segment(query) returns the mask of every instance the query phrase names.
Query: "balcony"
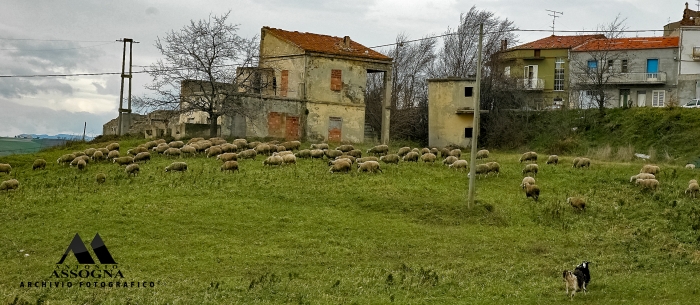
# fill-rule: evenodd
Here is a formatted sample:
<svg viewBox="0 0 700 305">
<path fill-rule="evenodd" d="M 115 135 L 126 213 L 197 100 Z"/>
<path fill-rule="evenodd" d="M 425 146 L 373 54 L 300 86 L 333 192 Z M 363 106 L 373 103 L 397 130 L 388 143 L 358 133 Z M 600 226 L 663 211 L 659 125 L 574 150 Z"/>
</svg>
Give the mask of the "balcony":
<svg viewBox="0 0 700 305">
<path fill-rule="evenodd" d="M 636 72 L 631 73 L 618 73 L 609 76 L 604 74 L 603 77 L 604 78 L 610 77 L 603 83 L 608 84 L 625 84 L 629 85 L 634 84 L 665 84 L 667 80 L 667 76 L 665 72 L 652 73 Z M 598 81 L 594 79 L 595 73 L 589 78 L 585 79 L 580 79 L 581 82 L 590 84 Z"/>
<path fill-rule="evenodd" d="M 525 79 L 520 79 L 520 83 L 522 87 L 522 89 L 527 90 L 543 90 L 544 88 L 544 81 L 543 79 L 535 78 L 527 78 Z"/>
</svg>

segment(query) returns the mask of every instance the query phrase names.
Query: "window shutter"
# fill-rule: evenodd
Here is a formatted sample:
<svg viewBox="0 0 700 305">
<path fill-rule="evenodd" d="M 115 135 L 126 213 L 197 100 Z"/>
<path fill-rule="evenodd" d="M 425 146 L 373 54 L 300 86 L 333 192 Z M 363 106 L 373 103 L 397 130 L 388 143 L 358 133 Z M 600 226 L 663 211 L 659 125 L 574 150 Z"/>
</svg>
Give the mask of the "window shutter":
<svg viewBox="0 0 700 305">
<path fill-rule="evenodd" d="M 283 97 L 286 97 L 288 93 L 288 70 L 282 70 L 281 73 L 281 86 L 280 91 L 281 91 L 280 95 Z"/>
<path fill-rule="evenodd" d="M 332 71 L 331 69 L 331 90 L 336 91 L 340 91 L 342 88 L 342 71 L 333 69 Z"/>
</svg>

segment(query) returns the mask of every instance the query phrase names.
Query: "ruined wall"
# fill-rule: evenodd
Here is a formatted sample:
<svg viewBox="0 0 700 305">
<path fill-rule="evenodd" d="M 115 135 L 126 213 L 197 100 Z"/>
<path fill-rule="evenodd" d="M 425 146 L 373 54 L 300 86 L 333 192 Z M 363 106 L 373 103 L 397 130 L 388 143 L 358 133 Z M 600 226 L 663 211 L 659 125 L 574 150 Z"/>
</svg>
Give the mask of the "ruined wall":
<svg viewBox="0 0 700 305">
<path fill-rule="evenodd" d="M 307 93 L 306 98 L 310 101 L 320 101 L 340 103 L 345 103 L 357 105 L 364 105 L 364 98 L 367 80 L 367 69 L 361 61 L 354 61 L 340 58 L 328 57 L 310 57 L 307 64 L 307 72 L 306 87 Z M 339 90 L 333 90 L 331 82 L 332 76 L 332 70 L 340 70 L 341 85 Z"/>
<path fill-rule="evenodd" d="M 307 139 L 310 141 L 326 141 L 339 142 L 337 141 L 358 143 L 364 141 L 364 127 L 365 111 L 364 104 L 360 105 L 349 105 L 315 102 L 307 102 L 308 113 L 307 122 Z"/>
<path fill-rule="evenodd" d="M 274 71 L 276 85 L 275 96 L 302 99 L 304 98 L 304 82 L 305 60 L 303 50 L 263 31 L 261 38 L 260 53 L 262 57 L 259 64 L 260 68 L 272 68 Z M 285 69 L 287 74 L 286 78 L 287 86 L 286 95 L 283 89 L 283 78 L 282 74 Z"/>
</svg>

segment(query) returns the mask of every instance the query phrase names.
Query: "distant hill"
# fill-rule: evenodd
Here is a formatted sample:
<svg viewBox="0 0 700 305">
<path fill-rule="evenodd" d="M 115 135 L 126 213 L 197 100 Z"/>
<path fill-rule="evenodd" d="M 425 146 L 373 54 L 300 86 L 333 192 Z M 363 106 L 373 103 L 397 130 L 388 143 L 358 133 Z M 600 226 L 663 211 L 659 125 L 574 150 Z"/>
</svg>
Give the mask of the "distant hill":
<svg viewBox="0 0 700 305">
<path fill-rule="evenodd" d="M 22 134 L 15 136 L 15 138 L 38 139 L 52 139 L 73 140 L 82 140 L 82 135 L 64 134 L 59 134 L 50 136 L 45 134 Z M 94 137 L 89 136 L 85 135 L 85 141 L 91 141 Z"/>
</svg>

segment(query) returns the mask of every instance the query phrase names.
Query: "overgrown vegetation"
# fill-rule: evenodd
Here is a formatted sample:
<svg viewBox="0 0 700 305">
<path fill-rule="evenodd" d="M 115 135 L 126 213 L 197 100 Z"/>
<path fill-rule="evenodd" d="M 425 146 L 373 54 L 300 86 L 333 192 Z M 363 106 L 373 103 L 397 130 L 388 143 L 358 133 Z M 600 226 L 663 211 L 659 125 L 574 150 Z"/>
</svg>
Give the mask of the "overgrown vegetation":
<svg viewBox="0 0 700 305">
<path fill-rule="evenodd" d="M 173 160 L 158 156 L 142 166 L 140 176 L 130 178 L 116 164 L 89 164 L 85 172 L 52 163 L 63 153 L 98 145 L 93 143 L 25 155 L 2 157 L 0 162 L 13 164 L 12 175 L 0 174 L 0 179 L 17 178 L 21 183 L 20 190 L 0 193 L 0 303 L 105 304 L 141 303 L 216 304 L 227 303 L 252 304 L 374 304 L 381 303 L 420 304 L 474 303 L 487 304 L 560 304 L 567 301 L 560 272 L 588 259 L 591 263 L 592 279 L 588 295 L 577 294 L 575 301 L 599 304 L 694 304 L 699 291 L 694 282 L 700 269 L 700 201 L 683 195 L 688 180 L 699 175 L 678 165 L 662 164 L 661 189 L 656 192 L 639 190 L 628 178 L 639 171 L 643 161 L 611 162 L 594 159 L 590 170 L 571 169 L 572 156 L 562 156 L 560 166 L 542 166 L 536 180 L 542 191 L 539 203 L 526 198 L 519 186 L 522 177 L 518 154 L 493 152 L 488 160 L 501 163 L 501 175 L 477 180 L 477 205 L 466 208 L 467 173 L 452 171 L 438 164 L 404 163 L 384 167 L 384 174 L 329 174 L 325 160 L 300 160 L 297 165 L 279 168 L 262 167 L 261 161 L 241 160 L 241 173 L 221 174 L 218 161 L 201 157 L 186 159 L 191 168 L 185 173 L 164 173 L 163 168 Z M 128 280 L 156 282 L 156 288 L 19 288 L 20 281 L 46 281 L 74 234 L 79 232 L 87 244 L 98 231 Z M 575 195 L 587 198 L 587 212 L 576 212 L 564 202 L 566 197 Z M 50 161 L 46 171 L 31 171 L 31 164 L 37 156 Z M 105 172 L 109 178 L 103 186 L 93 182 L 96 172 Z M 615 122 L 633 112 L 611 112 L 606 119 Z M 121 142 L 123 151 L 145 141 L 134 139 Z M 653 110 L 641 109 L 637 116 L 655 118 Z M 593 141 L 597 138 L 578 135 L 575 141 Z M 591 136 L 602 127 L 590 125 Z"/>
</svg>

